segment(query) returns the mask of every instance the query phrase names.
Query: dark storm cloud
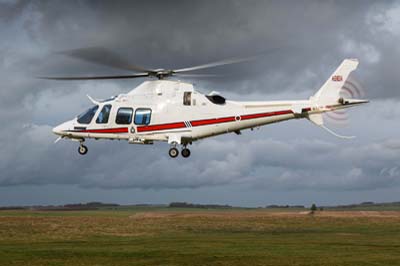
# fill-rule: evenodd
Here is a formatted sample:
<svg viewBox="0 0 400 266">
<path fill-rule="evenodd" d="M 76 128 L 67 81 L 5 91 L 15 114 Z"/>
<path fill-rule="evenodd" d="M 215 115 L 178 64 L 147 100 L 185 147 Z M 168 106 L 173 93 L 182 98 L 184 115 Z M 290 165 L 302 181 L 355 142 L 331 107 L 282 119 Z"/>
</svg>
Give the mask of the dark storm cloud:
<svg viewBox="0 0 400 266">
<path fill-rule="evenodd" d="M 0 118 L 3 124 L 0 130 L 0 185 L 39 184 L 77 184 L 82 187 L 123 188 L 172 188 L 212 186 L 244 183 L 262 188 L 287 189 L 370 189 L 377 187 L 398 186 L 398 150 L 391 148 L 398 141 L 394 134 L 362 123 L 369 119 L 381 128 L 389 129 L 400 112 L 398 108 L 400 76 L 397 72 L 400 60 L 398 44 L 400 40 L 400 4 L 390 1 L 147 1 L 0 1 L 0 31 L 2 38 L 0 45 Z M 370 116 L 358 115 L 354 117 L 357 124 L 356 135 L 370 134 L 357 143 L 342 147 L 338 142 L 317 140 L 327 136 L 319 134 L 314 141 L 298 130 L 299 124 L 276 129 L 275 140 L 269 138 L 270 131 L 240 139 L 229 137 L 201 142 L 193 148 L 194 157 L 184 162 L 166 158 L 167 145 L 157 145 L 153 147 L 129 146 L 125 143 L 91 142 L 89 155 L 83 159 L 76 154 L 74 143 L 64 142 L 53 145 L 52 126 L 71 118 L 88 105 L 87 94 L 100 98 L 127 91 L 139 84 L 139 80 L 113 82 L 60 82 L 37 80 L 33 76 L 50 75 L 123 74 L 128 72 L 96 65 L 59 55 L 53 52 L 91 46 L 101 46 L 113 50 L 134 64 L 155 68 L 179 68 L 231 57 L 261 54 L 258 60 L 233 66 L 211 69 L 203 72 L 228 74 L 225 78 L 194 81 L 201 87 L 223 91 L 239 99 L 244 95 L 267 99 L 278 94 L 297 99 L 306 93 L 313 93 L 345 57 L 357 57 L 361 61 L 357 77 L 368 90 L 367 96 L 375 100 L 367 110 Z"/>
<path fill-rule="evenodd" d="M 41 1 L 18 5 L 24 7 L 23 11 L 11 12 L 8 23 L 21 24 L 16 30 L 22 35 L 27 35 L 24 46 L 29 46 L 32 54 L 38 61 L 27 63 L 35 65 L 29 71 L 53 72 L 69 74 L 94 73 L 94 66 L 56 56 L 50 52 L 81 47 L 98 45 L 113 49 L 133 62 L 148 67 L 159 67 L 170 68 L 183 67 L 229 57 L 265 53 L 257 61 L 223 69 L 212 69 L 208 71 L 229 73 L 229 78 L 212 81 L 220 87 L 238 91 L 247 90 L 270 92 L 277 90 L 293 90 L 298 91 L 320 85 L 324 79 L 332 70 L 346 56 L 360 57 L 362 69 L 362 73 L 388 72 L 387 60 L 394 61 L 398 56 L 398 50 L 395 45 L 398 35 L 388 34 L 381 20 L 392 19 L 384 12 L 394 5 L 390 2 L 377 3 L 365 1 L 337 2 L 333 1 L 321 2 L 298 1 L 288 2 L 276 1 L 244 3 L 240 1 L 195 2 L 181 1 L 146 2 L 124 1 L 115 2 L 85 1 Z M 399 82 L 390 70 L 381 82 L 373 85 L 384 89 L 377 93 L 372 92 L 372 96 L 378 97 L 399 96 L 391 87 Z M 300 87 L 292 80 L 298 80 L 312 72 L 314 77 Z M 374 75 L 365 75 L 367 84 L 375 82 Z M 26 61 L 21 60 L 14 66 L 27 68 Z M 102 69 L 105 73 L 115 70 Z M 14 30 L 8 34 L 16 34 Z M 50 86 L 43 82 L 42 86 Z"/>
</svg>

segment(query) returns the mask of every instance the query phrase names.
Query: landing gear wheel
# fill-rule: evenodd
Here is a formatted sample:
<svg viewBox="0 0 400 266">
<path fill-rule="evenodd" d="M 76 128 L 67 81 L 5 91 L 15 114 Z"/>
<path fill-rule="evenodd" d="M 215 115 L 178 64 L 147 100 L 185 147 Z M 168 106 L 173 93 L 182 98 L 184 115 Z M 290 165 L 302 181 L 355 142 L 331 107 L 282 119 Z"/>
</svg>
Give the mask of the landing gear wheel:
<svg viewBox="0 0 400 266">
<path fill-rule="evenodd" d="M 88 148 L 84 145 L 80 145 L 78 149 L 78 153 L 81 155 L 85 155 L 88 151 Z"/>
<path fill-rule="evenodd" d="M 174 148 L 170 148 L 169 152 L 169 156 L 173 158 L 177 157 L 179 154 L 179 152 L 177 148 L 173 147 Z"/>
<path fill-rule="evenodd" d="M 189 149 L 185 148 L 181 151 L 181 155 L 185 158 L 188 158 L 189 157 L 191 153 Z"/>
</svg>

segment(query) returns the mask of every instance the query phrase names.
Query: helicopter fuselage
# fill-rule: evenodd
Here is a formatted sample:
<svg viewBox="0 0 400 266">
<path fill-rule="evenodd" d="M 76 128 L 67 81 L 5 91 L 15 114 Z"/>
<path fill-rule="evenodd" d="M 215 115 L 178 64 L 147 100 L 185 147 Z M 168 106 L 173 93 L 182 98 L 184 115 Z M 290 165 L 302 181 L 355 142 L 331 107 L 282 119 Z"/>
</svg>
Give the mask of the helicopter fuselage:
<svg viewBox="0 0 400 266">
<path fill-rule="evenodd" d="M 96 109 L 93 113 L 90 121 L 80 122 L 78 117 L 60 125 L 52 130 L 57 134 L 65 138 L 80 140 L 88 138 L 103 139 L 122 139 L 127 140 L 131 143 L 150 144 L 154 141 L 165 141 L 178 144 L 187 144 L 199 139 L 221 134 L 233 132 L 239 134 L 240 130 L 257 127 L 267 124 L 295 118 L 302 118 L 313 112 L 310 101 L 267 101 L 243 102 L 226 100 L 220 95 L 206 95 L 194 90 L 193 85 L 178 81 L 159 80 L 145 82 L 127 94 L 122 94 L 110 100 L 102 101 L 94 101 Z M 109 107 L 108 119 L 105 123 L 98 119 L 105 105 Z M 118 118 L 120 110 L 124 110 L 128 119 L 120 121 Z M 301 106 L 297 112 L 293 108 Z"/>
</svg>

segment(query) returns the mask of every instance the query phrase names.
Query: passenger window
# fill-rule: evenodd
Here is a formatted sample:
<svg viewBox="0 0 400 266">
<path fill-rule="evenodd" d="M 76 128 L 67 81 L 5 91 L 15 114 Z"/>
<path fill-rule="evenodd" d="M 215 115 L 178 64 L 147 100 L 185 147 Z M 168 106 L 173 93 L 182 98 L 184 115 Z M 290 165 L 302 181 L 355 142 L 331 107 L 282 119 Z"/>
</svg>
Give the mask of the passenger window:
<svg viewBox="0 0 400 266">
<path fill-rule="evenodd" d="M 96 123 L 100 124 L 104 124 L 108 123 L 108 121 L 111 109 L 111 105 L 107 104 L 108 105 L 104 105 L 96 120 Z"/>
<path fill-rule="evenodd" d="M 191 104 L 191 96 L 192 92 L 184 92 L 183 99 L 183 105 L 190 106 Z"/>
<path fill-rule="evenodd" d="M 119 108 L 117 114 L 116 119 L 116 123 L 119 124 L 129 124 L 132 122 L 132 118 L 133 110 L 132 108 Z"/>
<path fill-rule="evenodd" d="M 151 115 L 151 109 L 139 108 L 137 108 L 135 114 L 135 118 L 134 123 L 137 125 L 147 125 L 150 123 Z"/>
<path fill-rule="evenodd" d="M 97 105 L 92 107 L 83 113 L 78 116 L 77 119 L 78 123 L 83 124 L 89 124 L 92 120 L 95 114 L 98 109 L 99 106 Z"/>
</svg>

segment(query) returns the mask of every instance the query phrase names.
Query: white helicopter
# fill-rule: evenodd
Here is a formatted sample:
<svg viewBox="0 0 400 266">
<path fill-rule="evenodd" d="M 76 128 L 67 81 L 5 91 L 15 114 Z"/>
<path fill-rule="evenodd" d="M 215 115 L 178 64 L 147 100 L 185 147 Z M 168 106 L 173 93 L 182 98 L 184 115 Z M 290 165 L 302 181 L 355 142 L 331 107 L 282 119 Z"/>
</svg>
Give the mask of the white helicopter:
<svg viewBox="0 0 400 266">
<path fill-rule="evenodd" d="M 131 75 L 78 77 L 41 77 L 46 79 L 67 80 L 119 79 L 145 77 L 157 77 L 157 80 L 145 81 L 127 94 L 121 94 L 106 100 L 95 100 L 88 96 L 94 105 L 86 111 L 75 118 L 54 127 L 53 132 L 59 136 L 58 140 L 63 138 L 78 141 L 80 145 L 78 151 L 82 156 L 88 152 L 88 148 L 83 144 L 86 138 L 127 140 L 131 144 L 152 144 L 156 141 L 164 141 L 170 143 L 169 156 L 175 159 L 179 154 L 178 146 L 181 146 L 181 155 L 186 158 L 190 156 L 188 145 L 197 140 L 217 135 L 234 132 L 241 135 L 241 130 L 257 128 L 261 126 L 286 120 L 305 118 L 336 136 L 343 138 L 353 138 L 339 135 L 324 126 L 323 113 L 351 107 L 368 102 L 369 100 L 345 98 L 340 93 L 350 73 L 358 67 L 358 59 L 345 59 L 317 92 L 307 100 L 287 101 L 229 101 L 217 93 L 203 94 L 195 90 L 192 84 L 174 80 L 165 80 L 171 76 L 196 76 L 196 74 L 183 74 L 181 73 L 249 60 L 249 58 L 241 59 L 233 59 L 197 66 L 174 70 L 160 69 L 153 70 L 131 65 L 115 55 L 105 50 L 81 49 L 68 52 L 67 55 L 94 62 L 137 72 Z M 202 73 L 197 76 L 207 76 Z"/>
</svg>

